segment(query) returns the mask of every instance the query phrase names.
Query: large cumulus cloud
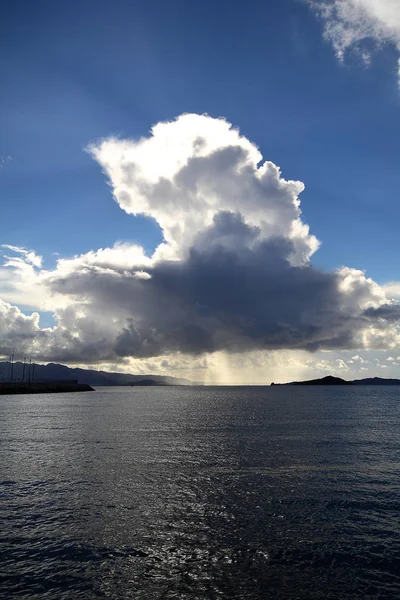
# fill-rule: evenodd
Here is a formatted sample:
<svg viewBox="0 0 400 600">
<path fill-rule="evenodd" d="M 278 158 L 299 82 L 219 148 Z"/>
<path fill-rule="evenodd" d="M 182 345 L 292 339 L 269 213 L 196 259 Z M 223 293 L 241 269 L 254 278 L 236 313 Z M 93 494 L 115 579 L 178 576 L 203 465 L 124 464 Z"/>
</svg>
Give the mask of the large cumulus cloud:
<svg viewBox="0 0 400 600">
<path fill-rule="evenodd" d="M 224 120 L 198 115 L 183 115 L 174 121 L 155 125 L 149 137 L 136 141 L 110 138 L 91 146 L 89 150 L 106 174 L 118 204 L 129 214 L 143 214 L 157 220 L 165 239 L 150 257 L 136 244 L 119 244 L 70 259 L 60 259 L 55 270 L 45 271 L 29 252 L 19 252 L 19 262 L 30 262 L 27 268 L 10 263 L 0 273 L 0 281 L 11 271 L 15 281 L 9 281 L 7 300 L 12 301 L 13 289 L 19 299 L 22 287 L 20 276 L 29 273 L 30 296 L 42 298 L 45 293 L 48 307 L 53 304 L 58 324 L 54 328 L 42 331 L 36 321 L 31 333 L 31 347 L 36 356 L 76 362 L 117 361 L 129 357 L 142 358 L 175 354 L 197 355 L 219 351 L 236 352 L 267 349 L 299 349 L 303 350 L 395 347 L 400 344 L 396 325 L 400 315 L 399 305 L 387 298 L 383 289 L 358 270 L 342 268 L 334 272 L 324 272 L 313 267 L 310 260 L 320 244 L 301 219 L 299 195 L 304 189 L 303 183 L 284 180 L 277 165 L 263 161 L 259 149 Z"/>
<path fill-rule="evenodd" d="M 244 137 L 225 120 L 212 118 L 202 115 L 188 114 L 168 123 L 160 123 L 153 127 L 151 136 L 137 141 L 109 139 L 89 147 L 91 154 L 100 163 L 110 180 L 116 201 L 127 213 L 149 215 L 157 221 L 162 229 L 166 244 L 159 247 L 156 257 L 183 258 L 191 248 L 197 234 L 212 225 L 214 217 L 220 212 L 227 211 L 241 214 L 248 225 L 256 226 L 262 238 L 282 236 L 293 241 L 291 263 L 304 264 L 318 247 L 318 242 L 301 221 L 299 195 L 304 189 L 304 184 L 297 181 L 286 181 L 281 176 L 280 169 L 270 161 L 261 163 L 262 157 L 257 147 Z"/>
</svg>

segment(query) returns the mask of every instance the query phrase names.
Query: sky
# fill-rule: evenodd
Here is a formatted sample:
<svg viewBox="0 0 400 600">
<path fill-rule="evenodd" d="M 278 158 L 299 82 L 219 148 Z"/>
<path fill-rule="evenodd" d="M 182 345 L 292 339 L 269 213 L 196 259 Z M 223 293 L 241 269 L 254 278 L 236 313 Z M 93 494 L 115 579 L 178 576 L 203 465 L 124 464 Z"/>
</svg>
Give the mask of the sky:
<svg viewBox="0 0 400 600">
<path fill-rule="evenodd" d="M 370 376 L 400 377 L 399 189 L 400 77 L 400 6 L 397 0 L 265 0 L 202 2 L 147 0 L 71 0 L 67 2 L 16 0 L 1 3 L 0 21 L 0 355 L 111 370 L 175 375 L 206 383 L 267 383 L 335 374 L 349 379 Z"/>
</svg>

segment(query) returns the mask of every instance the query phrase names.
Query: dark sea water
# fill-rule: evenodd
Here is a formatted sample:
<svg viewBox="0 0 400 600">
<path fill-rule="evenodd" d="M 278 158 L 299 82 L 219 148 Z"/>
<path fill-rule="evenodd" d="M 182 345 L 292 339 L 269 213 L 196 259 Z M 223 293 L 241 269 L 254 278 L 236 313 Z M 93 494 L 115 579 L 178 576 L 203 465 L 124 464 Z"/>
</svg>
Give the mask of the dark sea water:
<svg viewBox="0 0 400 600">
<path fill-rule="evenodd" d="M 0 397 L 1 599 L 111 599 L 338 599 L 400 598 L 400 388 L 110 388 L 95 393 Z"/>
</svg>

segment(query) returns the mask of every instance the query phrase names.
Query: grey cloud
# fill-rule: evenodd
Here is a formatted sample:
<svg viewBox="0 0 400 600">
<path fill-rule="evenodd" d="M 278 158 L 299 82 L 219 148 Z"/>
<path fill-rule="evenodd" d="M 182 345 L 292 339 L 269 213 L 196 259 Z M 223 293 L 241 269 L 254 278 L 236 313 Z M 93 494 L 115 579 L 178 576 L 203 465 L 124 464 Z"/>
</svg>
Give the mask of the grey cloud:
<svg viewBox="0 0 400 600">
<path fill-rule="evenodd" d="M 141 358 L 178 352 L 195 355 L 220 350 L 234 352 L 258 349 L 301 349 L 310 350 L 359 347 L 358 334 L 363 327 L 400 317 L 398 306 L 386 305 L 376 309 L 368 309 L 355 314 L 354 308 L 344 309 L 339 274 L 323 272 L 311 266 L 294 266 L 288 261 L 293 249 L 291 241 L 280 236 L 266 240 L 260 237 L 258 228 L 247 225 L 238 213 L 222 212 L 215 216 L 213 225 L 199 234 L 184 261 L 161 261 L 148 270 L 151 278 L 146 280 L 136 279 L 130 274 L 123 275 L 89 269 L 53 282 L 54 291 L 82 295 L 91 293 L 93 304 L 86 307 L 97 315 L 97 326 L 101 332 L 101 322 L 111 315 L 119 315 L 121 326 L 114 336 L 108 336 L 109 346 L 105 345 L 104 351 L 112 356 L 132 356 Z M 86 355 L 97 348 L 83 344 L 82 349 Z M 82 321 L 79 329 L 81 339 L 85 339 L 85 325 Z M 361 280 L 360 288 L 365 296 L 365 280 Z"/>
<path fill-rule="evenodd" d="M 364 316 L 370 319 L 381 319 L 385 321 L 392 321 L 396 322 L 400 320 L 400 304 L 385 304 L 376 308 L 370 307 L 363 312 Z"/>
</svg>

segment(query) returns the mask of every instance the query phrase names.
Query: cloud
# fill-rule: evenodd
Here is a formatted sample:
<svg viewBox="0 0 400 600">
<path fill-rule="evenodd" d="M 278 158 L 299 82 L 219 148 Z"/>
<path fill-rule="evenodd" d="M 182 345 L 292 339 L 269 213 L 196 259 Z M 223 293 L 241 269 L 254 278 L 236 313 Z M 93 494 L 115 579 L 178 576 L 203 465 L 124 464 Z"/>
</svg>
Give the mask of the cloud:
<svg viewBox="0 0 400 600">
<path fill-rule="evenodd" d="M 117 203 L 129 214 L 143 214 L 157 220 L 165 239 L 151 256 L 146 256 L 142 248 L 134 243 L 120 243 L 68 259 L 59 258 L 55 270 L 45 270 L 35 253 L 16 247 L 6 247 L 17 256 L 6 256 L 0 275 L 7 301 L 33 306 L 36 301 L 55 311 L 56 327 L 43 330 L 32 315 L 29 334 L 24 340 L 15 336 L 12 328 L 0 329 L 1 348 L 11 344 L 39 359 L 90 364 L 159 358 L 159 369 L 185 356 L 193 357 L 199 366 L 203 355 L 254 353 L 268 351 L 317 351 L 321 349 L 397 348 L 400 344 L 397 324 L 400 318 L 400 306 L 387 297 L 384 290 L 361 271 L 345 267 L 333 272 L 325 272 L 314 267 L 310 259 L 320 244 L 301 218 L 299 194 L 305 189 L 303 183 L 284 179 L 279 168 L 271 162 L 263 162 L 259 150 L 226 121 L 202 115 L 183 115 L 173 121 L 156 125 L 149 136 L 140 140 L 107 139 L 90 146 L 89 151 L 105 172 Z M 23 317 L 15 311 L 15 319 Z"/>
<path fill-rule="evenodd" d="M 35 357 L 49 357 L 64 356 L 69 353 L 65 351 L 71 339 L 69 332 L 62 327 L 44 329 L 40 328 L 39 321 L 40 317 L 38 313 L 34 312 L 29 316 L 26 315 L 18 308 L 0 299 L 0 356 L 8 355 L 12 352 L 15 352 L 17 357 L 28 355 Z"/>
<path fill-rule="evenodd" d="M 15 160 L 10 156 L 1 156 L 0 154 L 0 173 L 2 170 L 9 162 Z"/>
<path fill-rule="evenodd" d="M 110 138 L 88 147 L 88 151 L 100 164 L 111 181 L 115 199 L 122 209 L 133 215 L 143 214 L 153 217 L 161 227 L 166 242 L 158 250 L 156 257 L 179 258 L 187 255 L 198 234 L 213 225 L 214 217 L 225 211 L 242 214 L 246 225 L 256 227 L 262 238 L 282 236 L 292 241 L 290 261 L 294 264 L 304 264 L 320 244 L 301 220 L 299 195 L 304 189 L 303 182 L 283 180 L 279 167 L 269 161 L 259 164 L 262 159 L 259 149 L 223 119 L 214 119 L 204 115 L 186 114 L 172 122 L 160 123 L 153 127 L 150 137 L 135 141 Z"/>
<path fill-rule="evenodd" d="M 356 51 L 367 65 L 370 62 L 373 50 L 385 43 L 391 44 L 397 51 L 399 55 L 398 69 L 400 74 L 400 5 L 398 0 L 305 0 L 324 21 L 324 37 L 331 42 L 338 58 L 343 61 L 346 54 L 350 49 Z"/>
<path fill-rule="evenodd" d="M 43 284 L 46 278 L 46 272 L 42 267 L 42 257 L 37 255 L 33 250 L 29 250 L 17 246 L 7 245 L 0 245 L 0 257 L 4 261 L 0 267 L 0 292 L 2 300 L 15 304 L 20 304 L 33 309 L 52 311 L 65 303 L 66 299 L 62 298 L 54 298 Z"/>
<path fill-rule="evenodd" d="M 362 364 L 366 364 L 369 362 L 359 355 L 355 355 L 351 357 L 352 361 Z"/>
<path fill-rule="evenodd" d="M 387 297 L 395 299 L 400 299 L 400 282 L 398 282 L 392 281 L 394 282 L 389 282 L 383 286 L 382 286 L 384 290 Z"/>
<path fill-rule="evenodd" d="M 30 250 L 20 247 L 6 244 L 2 244 L 0 247 L 6 250 L 9 250 L 15 254 L 20 255 L 15 257 L 5 256 L 7 261 L 3 266 L 13 266 L 21 268 L 26 264 L 31 265 L 34 267 L 39 268 L 42 266 L 42 257 L 37 255 L 34 251 Z"/>
<path fill-rule="evenodd" d="M 348 365 L 342 359 L 338 359 L 336 360 L 337 366 L 337 368 L 341 370 L 345 370 L 348 371 L 349 369 Z"/>
</svg>

